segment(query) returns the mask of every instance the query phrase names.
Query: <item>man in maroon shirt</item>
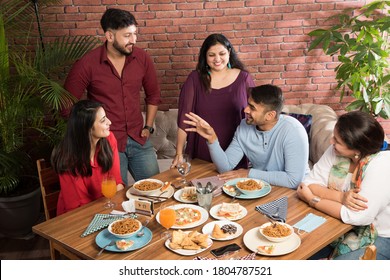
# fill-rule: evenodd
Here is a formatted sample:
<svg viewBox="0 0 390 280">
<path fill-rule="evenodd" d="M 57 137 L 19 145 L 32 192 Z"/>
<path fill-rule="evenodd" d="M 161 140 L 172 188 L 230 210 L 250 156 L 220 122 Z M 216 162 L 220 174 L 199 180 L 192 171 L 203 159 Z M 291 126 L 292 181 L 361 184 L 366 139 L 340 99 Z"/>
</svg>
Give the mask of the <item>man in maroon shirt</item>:
<svg viewBox="0 0 390 280">
<path fill-rule="evenodd" d="M 107 116 L 112 121 L 111 130 L 117 139 L 121 168 L 121 174 L 123 181 L 127 186 L 127 171 L 128 169 L 136 181 L 153 176 L 159 172 L 155 151 L 149 138 L 150 134 L 154 132 L 153 125 L 160 101 L 160 91 L 154 66 L 150 57 L 145 51 L 135 46 L 137 35 L 137 23 L 135 17 L 129 12 L 117 9 L 108 9 L 101 18 L 101 24 L 107 41 L 101 46 L 89 52 L 74 64 L 65 82 L 65 88 L 79 100 L 86 91 L 88 98 L 104 104 Z M 146 108 L 146 120 L 144 126 L 140 103 L 140 89 L 144 88 Z"/>
</svg>

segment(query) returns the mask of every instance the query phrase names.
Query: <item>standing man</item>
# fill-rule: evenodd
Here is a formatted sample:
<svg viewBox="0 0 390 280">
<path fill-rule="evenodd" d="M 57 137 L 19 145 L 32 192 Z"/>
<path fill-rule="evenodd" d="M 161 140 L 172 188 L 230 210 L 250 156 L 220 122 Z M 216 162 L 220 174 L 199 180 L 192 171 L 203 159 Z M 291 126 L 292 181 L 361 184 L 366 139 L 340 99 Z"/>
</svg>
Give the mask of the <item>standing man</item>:
<svg viewBox="0 0 390 280">
<path fill-rule="evenodd" d="M 310 171 L 308 166 L 309 146 L 307 134 L 302 124 L 293 117 L 281 114 L 284 101 L 282 91 L 279 87 L 271 85 L 264 85 L 256 87 L 249 88 L 248 104 L 244 110 L 247 119 L 242 120 L 236 131 L 232 141 L 225 152 L 221 147 L 214 129 L 205 121 L 194 113 L 186 114 L 189 120 L 183 122 L 193 127 L 185 129 L 189 132 L 196 132 L 207 140 L 211 157 L 220 173 L 219 178 L 223 180 L 230 180 L 234 178 L 243 178 L 247 177 L 261 179 L 271 184 L 296 189 L 306 174 Z M 249 169 L 232 170 L 241 159 L 245 154 L 253 166 Z"/>
<path fill-rule="evenodd" d="M 101 46 L 89 52 L 74 64 L 65 82 L 65 88 L 79 100 L 87 90 L 87 98 L 104 104 L 107 116 L 112 121 L 111 130 L 117 138 L 121 169 L 122 180 L 127 186 L 127 169 L 136 181 L 153 176 L 159 172 L 156 155 L 149 137 L 154 130 L 153 125 L 160 101 L 160 91 L 154 66 L 150 57 L 145 51 L 135 46 L 137 37 L 137 22 L 135 18 L 130 12 L 118 9 L 107 9 L 101 19 L 101 26 L 105 34 L 106 42 Z M 145 94 L 145 101 L 147 108 L 145 126 L 142 115 L 140 103 L 140 91 L 143 87 Z"/>
</svg>

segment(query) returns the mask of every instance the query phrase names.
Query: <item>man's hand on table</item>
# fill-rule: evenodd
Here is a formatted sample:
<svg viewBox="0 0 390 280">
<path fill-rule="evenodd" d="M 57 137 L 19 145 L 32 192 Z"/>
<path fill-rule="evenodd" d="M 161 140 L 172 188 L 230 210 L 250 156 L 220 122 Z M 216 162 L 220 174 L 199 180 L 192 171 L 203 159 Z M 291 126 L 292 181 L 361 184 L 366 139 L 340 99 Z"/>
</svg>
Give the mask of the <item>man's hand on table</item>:
<svg viewBox="0 0 390 280">
<path fill-rule="evenodd" d="M 234 170 L 226 172 L 223 173 L 218 175 L 219 179 L 221 180 L 228 181 L 237 178 L 247 178 L 249 173 L 249 170 L 247 169 L 237 169 L 239 170 Z"/>
</svg>

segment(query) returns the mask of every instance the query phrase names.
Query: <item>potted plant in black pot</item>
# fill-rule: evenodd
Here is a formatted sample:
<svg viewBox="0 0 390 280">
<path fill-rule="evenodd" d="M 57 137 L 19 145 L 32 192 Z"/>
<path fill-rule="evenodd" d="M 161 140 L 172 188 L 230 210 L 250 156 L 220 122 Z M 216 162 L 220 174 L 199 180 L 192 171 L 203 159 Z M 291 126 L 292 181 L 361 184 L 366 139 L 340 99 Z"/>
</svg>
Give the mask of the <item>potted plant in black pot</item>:
<svg viewBox="0 0 390 280">
<path fill-rule="evenodd" d="M 50 144 L 61 136 L 64 120 L 59 116 L 60 106 L 67 105 L 74 100 L 63 88 L 61 79 L 64 75 L 64 69 L 92 48 L 100 41 L 96 38 L 87 36 L 77 37 L 62 37 L 50 42 L 44 42 L 40 30 L 37 30 L 38 8 L 43 8 L 52 3 L 57 3 L 62 1 L 47 0 L 37 1 L 14 0 L 0 1 L 0 151 L 0 234 L 13 237 L 28 234 L 40 215 L 40 203 L 41 197 L 35 161 L 37 157 L 48 155 L 51 150 Z M 43 152 L 38 147 L 44 147 Z"/>
</svg>

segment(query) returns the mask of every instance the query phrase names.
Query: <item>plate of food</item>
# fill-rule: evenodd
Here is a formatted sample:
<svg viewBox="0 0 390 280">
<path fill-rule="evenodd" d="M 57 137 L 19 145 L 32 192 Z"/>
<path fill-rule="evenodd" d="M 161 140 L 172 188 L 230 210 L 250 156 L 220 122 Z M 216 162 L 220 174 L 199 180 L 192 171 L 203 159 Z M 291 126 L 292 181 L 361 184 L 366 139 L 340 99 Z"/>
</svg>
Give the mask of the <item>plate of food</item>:
<svg viewBox="0 0 390 280">
<path fill-rule="evenodd" d="M 232 221 L 233 221 L 241 219 L 247 215 L 247 209 L 238 203 L 227 203 L 223 202 L 222 204 L 218 204 L 214 206 L 210 209 L 210 215 L 214 218 L 220 220 L 226 219 Z"/>
<path fill-rule="evenodd" d="M 171 185 L 170 182 L 165 182 L 162 187 L 153 192 L 152 196 L 156 197 L 160 196 L 162 198 L 167 199 L 171 198 L 174 194 L 174 189 Z M 133 187 L 136 183 L 133 186 L 128 189 L 126 193 L 126 197 L 129 199 L 135 199 L 144 198 L 148 196 L 147 194 L 144 194 Z M 162 201 L 155 200 L 152 202 L 157 203 Z M 140 181 L 145 182 L 147 179 L 143 180 Z M 149 179 L 150 180 L 155 180 L 153 179 Z M 165 193 L 162 192 L 166 191 L 165 192 Z"/>
<path fill-rule="evenodd" d="M 239 199 L 251 199 L 263 197 L 269 194 L 271 190 L 270 184 L 262 180 L 257 179 L 243 178 L 236 178 L 225 183 L 222 188 L 223 192 L 231 197 L 235 197 Z M 237 185 L 238 183 L 241 189 L 250 189 L 252 190 L 245 193 L 241 192 L 237 194 Z"/>
<path fill-rule="evenodd" d="M 227 221 L 229 220 L 226 220 L 222 221 L 215 221 L 208 223 L 202 228 L 202 232 L 209 235 L 211 239 L 217 240 L 219 241 L 230 240 L 234 239 L 238 237 L 243 233 L 243 229 L 241 225 L 235 222 Z"/>
<path fill-rule="evenodd" d="M 197 203 L 197 199 L 196 188 L 194 187 L 185 187 L 175 192 L 174 197 L 174 198 L 180 202 L 187 203 Z"/>
<path fill-rule="evenodd" d="M 199 206 L 190 204 L 177 204 L 169 207 L 174 209 L 176 213 L 176 220 L 175 224 L 170 228 L 175 229 L 187 229 L 195 227 L 200 225 L 207 221 L 209 216 L 207 211 L 203 208 Z M 158 212 L 155 219 L 160 223 L 159 214 Z"/>
<path fill-rule="evenodd" d="M 174 230 L 172 233 L 172 238 L 166 240 L 165 245 L 167 248 L 178 254 L 190 256 L 191 255 L 195 255 L 204 251 L 211 247 L 213 243 L 207 234 L 202 234 L 196 231 L 190 231 Z"/>
<path fill-rule="evenodd" d="M 144 234 L 141 238 L 134 235 L 128 238 L 118 238 L 113 235 L 106 228 L 98 234 L 95 239 L 96 244 L 101 248 L 105 247 L 109 243 L 114 240 L 115 244 L 111 246 L 107 246 L 104 250 L 115 252 L 124 252 L 133 251 L 141 248 L 147 245 L 151 241 L 153 234 L 149 228 L 145 227 L 144 230 Z"/>
<path fill-rule="evenodd" d="M 244 235 L 243 240 L 244 243 L 249 250 L 258 254 L 268 256 L 278 256 L 287 254 L 292 252 L 296 250 L 301 244 L 301 240 L 299 236 L 294 232 L 290 238 L 283 242 L 278 243 L 270 241 L 262 235 L 261 236 L 260 229 L 262 227 L 257 227 L 250 230 Z"/>
</svg>

